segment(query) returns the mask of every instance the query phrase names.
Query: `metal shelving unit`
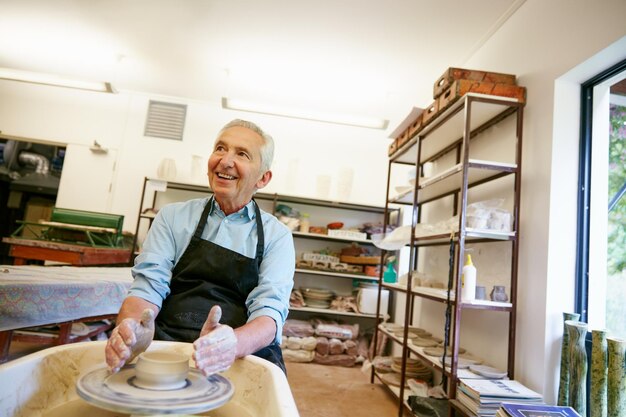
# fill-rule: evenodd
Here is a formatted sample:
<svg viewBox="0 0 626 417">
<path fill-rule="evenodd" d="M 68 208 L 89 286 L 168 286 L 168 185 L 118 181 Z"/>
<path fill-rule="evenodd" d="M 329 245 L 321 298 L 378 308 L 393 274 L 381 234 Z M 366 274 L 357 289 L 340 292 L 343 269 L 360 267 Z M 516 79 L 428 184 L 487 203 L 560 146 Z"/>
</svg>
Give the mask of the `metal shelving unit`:
<svg viewBox="0 0 626 417">
<path fill-rule="evenodd" d="M 406 362 L 409 356 L 416 357 L 448 379 L 447 389 L 452 415 L 473 416 L 455 400 L 458 378 L 466 371 L 458 369 L 461 320 L 464 311 L 469 309 L 500 312 L 508 315 L 507 356 L 507 368 L 509 379 L 514 377 L 517 270 L 517 258 L 519 242 L 519 211 L 521 170 L 522 128 L 524 103 L 509 98 L 468 93 L 438 116 L 393 154 L 389 160 L 386 204 L 404 204 L 412 207 L 411 236 L 409 247 L 409 272 L 417 270 L 419 247 L 453 245 L 453 288 L 449 296 L 447 290 L 413 286 L 411 272 L 405 285 L 383 283 L 380 287 L 404 294 L 407 300 L 402 323 L 404 327 L 403 337 L 389 333 L 383 326 L 378 326 L 374 344 L 381 333 L 385 334 L 391 342 L 402 346 L 402 368 L 400 380 L 405 381 Z M 466 243 L 487 243 L 511 245 L 510 302 L 477 301 L 465 302 L 455 302 L 461 299 L 461 279 Z M 513 175 L 512 185 L 513 207 L 512 213 L 513 223 L 512 232 L 496 232 L 489 230 L 474 230 L 466 227 L 466 212 L 468 204 L 468 191 L 474 187 L 496 181 Z M 425 354 L 422 349 L 409 342 L 409 327 L 412 323 L 415 297 L 446 305 L 451 309 L 451 318 L 449 339 L 451 351 L 449 367 L 443 368 L 440 359 Z M 510 150 L 514 160 L 505 162 L 470 158 L 470 147 L 474 139 L 510 117 L 516 118 L 513 125 L 515 139 L 514 148 Z M 439 200 L 445 197 L 452 198 L 453 215 L 458 215 L 458 231 L 415 237 L 416 227 L 420 222 L 424 205 Z M 395 195 L 390 195 L 390 182 L 393 167 L 400 164 L 416 166 L 414 186 Z M 426 180 L 421 174 L 425 163 L 441 161 L 446 158 L 454 161 L 446 168 Z M 406 411 L 410 411 L 407 401 L 407 390 L 401 385 L 390 390 L 398 399 L 400 417 Z M 377 376 L 373 370 L 371 378 L 372 383 Z M 493 134 L 487 140 L 494 140 Z"/>
</svg>

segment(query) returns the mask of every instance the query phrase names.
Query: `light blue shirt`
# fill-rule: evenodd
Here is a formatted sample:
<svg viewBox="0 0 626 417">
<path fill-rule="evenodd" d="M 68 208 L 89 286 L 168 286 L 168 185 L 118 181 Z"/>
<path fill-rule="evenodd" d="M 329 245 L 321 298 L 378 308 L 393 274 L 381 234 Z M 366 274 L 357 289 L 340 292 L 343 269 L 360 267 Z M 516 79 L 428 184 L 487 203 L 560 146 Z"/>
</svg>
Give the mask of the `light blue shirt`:
<svg viewBox="0 0 626 417">
<path fill-rule="evenodd" d="M 128 295 L 137 296 L 161 307 L 164 299 L 169 295 L 172 270 L 186 249 L 194 233 L 208 198 L 203 198 L 169 204 L 160 209 L 150 228 L 143 245 L 142 252 L 137 256 L 132 272 L 134 279 Z M 271 215 L 261 210 L 261 215 L 264 231 L 264 248 L 263 259 L 260 267 L 258 284 L 247 297 L 248 322 L 260 316 L 269 316 L 275 320 L 277 328 L 276 341 L 280 344 L 283 324 L 288 314 L 289 299 L 293 284 L 295 264 L 295 252 L 292 234 L 287 227 Z M 226 216 L 214 200 L 201 238 L 250 258 L 255 258 L 257 241 L 256 213 L 252 201 L 238 212 Z"/>
</svg>

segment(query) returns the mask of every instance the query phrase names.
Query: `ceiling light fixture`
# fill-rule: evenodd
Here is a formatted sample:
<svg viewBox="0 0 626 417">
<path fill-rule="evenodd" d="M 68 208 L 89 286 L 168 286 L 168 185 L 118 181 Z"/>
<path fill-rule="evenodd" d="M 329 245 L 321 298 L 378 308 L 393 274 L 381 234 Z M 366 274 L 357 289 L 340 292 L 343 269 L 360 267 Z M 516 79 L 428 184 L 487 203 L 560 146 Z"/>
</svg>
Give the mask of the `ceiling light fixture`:
<svg viewBox="0 0 626 417">
<path fill-rule="evenodd" d="M 387 120 L 375 118 L 368 118 L 348 115 L 325 113 L 316 112 L 292 108 L 280 107 L 262 104 L 253 103 L 241 100 L 222 97 L 222 108 L 227 109 L 266 114 L 276 116 L 294 118 L 329 123 L 377 129 L 385 129 L 388 124 Z"/>
<path fill-rule="evenodd" d="M 116 89 L 108 82 L 94 82 L 65 78 L 50 74 L 32 72 L 6 68 L 0 68 L 0 79 L 54 86 L 92 91 L 110 93 L 117 93 Z"/>
</svg>

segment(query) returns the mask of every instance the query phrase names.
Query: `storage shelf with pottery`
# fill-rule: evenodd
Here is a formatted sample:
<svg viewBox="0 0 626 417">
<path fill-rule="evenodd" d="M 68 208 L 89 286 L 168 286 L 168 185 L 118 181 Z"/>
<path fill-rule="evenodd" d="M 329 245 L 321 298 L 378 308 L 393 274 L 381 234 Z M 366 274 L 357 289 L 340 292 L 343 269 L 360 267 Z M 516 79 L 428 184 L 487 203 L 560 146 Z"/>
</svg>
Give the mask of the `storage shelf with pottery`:
<svg viewBox="0 0 626 417">
<path fill-rule="evenodd" d="M 435 176 L 429 178 L 419 185 L 420 190 L 418 203 L 425 203 L 460 191 L 460 178 L 463 174 L 463 164 L 456 164 Z M 516 172 L 517 168 L 515 164 L 497 162 L 493 161 L 470 160 L 468 166 L 470 169 L 468 179 L 468 188 L 479 185 L 497 178 Z M 398 204 L 412 204 L 414 196 L 414 189 L 411 188 L 391 198 L 390 202 Z"/>
<path fill-rule="evenodd" d="M 512 303 L 487 300 L 476 300 L 466 301 L 461 304 L 461 308 L 482 309 L 504 311 L 510 311 L 512 307 Z M 439 288 L 423 287 L 414 287 L 409 293 L 420 297 L 443 303 L 447 303 L 447 290 Z M 406 293 L 408 287 L 397 284 L 389 283 L 383 283 L 383 288 L 386 288 Z M 450 295 L 450 301 L 456 305 L 456 295 L 453 291 Z"/>
<path fill-rule="evenodd" d="M 409 357 L 417 357 L 438 372 L 449 376 L 447 391 L 450 399 L 456 399 L 457 379 L 472 374 L 468 369 L 459 369 L 461 317 L 465 310 L 481 310 L 480 314 L 487 314 L 491 311 L 508 314 L 508 333 L 502 337 L 506 347 L 506 374 L 513 379 L 515 355 L 515 333 L 519 210 L 521 173 L 521 151 L 524 102 L 511 98 L 468 93 L 439 114 L 422 129 L 407 139 L 389 158 L 386 205 L 407 205 L 412 207 L 414 215 L 410 219 L 412 241 L 408 245 L 408 275 L 407 284 L 383 283 L 381 287 L 406 298 L 403 317 L 396 317 L 396 322 L 406 328 L 401 338 L 380 324 L 377 328 L 376 339 L 384 334 L 394 346 L 402 348 L 403 370 Z M 461 277 L 466 251 L 466 244 L 510 245 L 510 275 L 504 279 L 509 282 L 510 300 L 506 302 L 479 300 L 456 302 L 461 296 Z M 451 366 L 442 367 L 441 359 L 427 354 L 425 348 L 414 345 L 410 338 L 403 338 L 416 316 L 414 310 L 417 298 L 442 305 L 451 311 L 449 342 Z M 484 189 L 501 199 L 502 194 L 509 196 L 512 224 L 510 230 L 473 229 L 467 226 L 468 198 L 486 194 Z M 412 272 L 417 271 L 419 257 L 431 247 L 451 246 L 452 260 L 452 292 L 448 298 L 448 289 L 412 286 Z M 434 217 L 441 217 L 441 207 L 451 207 L 449 217 L 457 215 L 458 223 L 453 232 L 442 230 L 432 234 L 416 236 L 416 228 L 421 232 L 429 229 L 419 223 L 428 207 L 437 207 L 439 211 Z M 392 179 L 398 181 L 393 169 L 408 166 L 415 166 L 415 178 L 410 179 L 410 186 L 402 185 L 393 188 Z M 411 410 L 405 400 L 407 389 L 402 385 L 388 388 L 399 399 L 399 408 Z M 455 407 L 463 416 L 472 414 Z M 372 381 L 379 376 L 372 372 Z"/>
<path fill-rule="evenodd" d="M 348 225 L 357 222 L 370 222 L 383 223 L 383 218 L 398 209 L 387 210 L 383 207 L 316 199 L 278 194 L 256 193 L 254 198 L 265 211 L 275 213 L 278 204 L 288 204 L 312 212 L 311 222 L 313 226 L 317 221 L 331 222 L 326 220 L 331 218 L 335 221 L 342 221 Z M 211 189 L 207 186 L 145 177 L 144 180 L 136 226 L 134 247 L 138 252 L 137 237 L 151 225 L 159 208 L 166 203 L 211 195 Z M 368 282 L 380 281 L 380 276 L 373 276 L 362 274 L 300 268 L 295 268 L 294 289 L 305 286 L 316 287 L 324 287 L 338 294 L 345 293 L 345 287 L 352 289 L 352 280 L 360 280 Z M 320 245 L 343 245 L 354 242 L 364 246 L 375 247 L 370 239 L 355 239 L 342 236 L 330 236 L 322 234 L 301 232 L 292 230 L 296 252 L 300 252 L 302 247 Z M 334 319 L 338 316 L 351 321 L 363 319 L 369 321 L 378 320 L 378 315 L 352 312 L 346 312 L 325 308 L 302 307 L 298 308 L 291 307 L 290 316 L 326 315 Z M 336 289 L 343 286 L 343 290 Z M 386 311 L 384 317 L 388 317 Z"/>
<path fill-rule="evenodd" d="M 393 154 L 389 161 L 397 163 L 415 164 L 417 160 L 418 144 L 418 138 L 430 137 L 428 143 L 424 142 L 421 150 L 420 161 L 427 161 L 435 159 L 440 155 L 454 148 L 462 143 L 465 129 L 465 116 L 463 111 L 466 106 L 467 99 L 476 99 L 472 106 L 472 127 L 469 132 L 470 137 L 474 137 L 485 129 L 514 113 L 521 103 L 514 99 L 473 93 L 469 93 L 463 99 L 456 102 L 441 114 L 434 121 L 401 147 L 399 151 Z M 502 105 L 506 102 L 510 102 L 511 106 Z"/>
<path fill-rule="evenodd" d="M 383 219 L 386 215 L 384 207 L 349 204 L 338 204 L 320 200 L 295 200 L 291 201 L 280 196 L 277 200 L 280 204 L 289 203 L 290 207 L 301 213 L 309 213 L 309 222 L 311 227 L 322 227 L 334 222 L 343 223 L 346 233 L 336 232 L 339 236 L 305 232 L 294 230 L 293 234 L 297 258 L 307 252 L 317 253 L 321 250 L 331 249 L 338 252 L 353 242 L 365 249 L 376 249 L 371 239 L 356 238 L 357 234 L 349 231 L 364 223 L 383 223 Z M 311 288 L 318 288 L 332 291 L 336 295 L 352 295 L 354 287 L 353 282 L 360 282 L 376 285 L 380 280 L 380 275 L 374 276 L 363 273 L 355 273 L 334 271 L 330 268 L 319 269 L 297 266 L 294 281 L 294 289 Z M 343 319 L 365 320 L 369 328 L 373 320 L 388 318 L 387 311 L 380 317 L 376 314 L 348 311 L 339 311 L 334 309 L 305 306 L 303 307 L 290 307 L 290 318 L 305 319 L 315 316 L 323 315 L 336 320 L 338 315 Z M 369 261 L 369 257 L 355 258 L 347 258 L 343 256 L 338 256 L 341 263 L 357 266 L 362 266 L 363 262 Z M 376 254 L 376 261 L 372 265 L 377 266 L 380 260 L 380 256 Z M 392 209 L 387 216 L 398 210 Z"/>
</svg>

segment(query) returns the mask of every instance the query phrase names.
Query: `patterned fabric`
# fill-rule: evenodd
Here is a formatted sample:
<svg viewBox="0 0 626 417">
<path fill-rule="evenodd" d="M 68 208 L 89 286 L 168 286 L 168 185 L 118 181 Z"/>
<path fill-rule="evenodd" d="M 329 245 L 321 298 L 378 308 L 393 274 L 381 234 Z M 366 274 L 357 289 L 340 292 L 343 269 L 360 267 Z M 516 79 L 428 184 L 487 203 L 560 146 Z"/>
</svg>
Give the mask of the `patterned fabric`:
<svg viewBox="0 0 626 417">
<path fill-rule="evenodd" d="M 132 281 L 129 267 L 116 268 L 112 267 L 24 266 L 0 265 L 0 331 L 52 324 L 88 317 L 117 313 L 127 293 Z"/>
</svg>

